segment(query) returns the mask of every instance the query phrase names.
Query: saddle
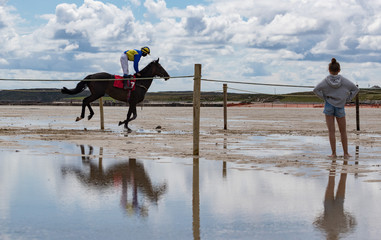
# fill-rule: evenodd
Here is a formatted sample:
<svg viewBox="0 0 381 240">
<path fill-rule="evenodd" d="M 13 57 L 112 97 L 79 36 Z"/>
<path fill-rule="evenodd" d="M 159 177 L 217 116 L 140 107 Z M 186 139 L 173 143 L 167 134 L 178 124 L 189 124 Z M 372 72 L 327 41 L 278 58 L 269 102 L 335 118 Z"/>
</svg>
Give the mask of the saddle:
<svg viewBox="0 0 381 240">
<path fill-rule="evenodd" d="M 134 91 L 135 90 L 136 78 L 134 75 L 132 79 L 126 79 L 121 76 L 117 75 L 114 75 L 115 80 L 113 85 L 114 87 L 123 89 L 123 81 L 127 81 L 127 86 L 131 89 L 127 89 L 130 91 Z"/>
</svg>

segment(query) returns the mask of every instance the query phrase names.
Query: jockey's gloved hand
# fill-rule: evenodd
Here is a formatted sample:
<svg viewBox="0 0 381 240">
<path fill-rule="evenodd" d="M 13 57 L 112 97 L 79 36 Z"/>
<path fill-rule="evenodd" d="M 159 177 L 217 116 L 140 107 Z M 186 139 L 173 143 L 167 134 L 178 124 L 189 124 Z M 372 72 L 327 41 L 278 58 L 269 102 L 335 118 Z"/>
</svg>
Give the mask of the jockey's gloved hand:
<svg viewBox="0 0 381 240">
<path fill-rule="evenodd" d="M 132 75 L 125 74 L 124 73 L 123 78 L 132 78 Z"/>
</svg>

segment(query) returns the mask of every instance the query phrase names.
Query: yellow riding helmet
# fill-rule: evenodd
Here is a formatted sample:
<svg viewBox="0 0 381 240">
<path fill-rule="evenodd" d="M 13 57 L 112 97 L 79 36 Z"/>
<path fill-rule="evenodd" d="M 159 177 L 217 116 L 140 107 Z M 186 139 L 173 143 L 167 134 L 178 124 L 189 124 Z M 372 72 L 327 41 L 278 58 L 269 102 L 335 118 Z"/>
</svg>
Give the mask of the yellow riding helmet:
<svg viewBox="0 0 381 240">
<path fill-rule="evenodd" d="M 150 50 L 149 47 L 145 46 L 146 47 L 142 47 L 141 50 L 143 53 L 150 54 Z"/>
</svg>

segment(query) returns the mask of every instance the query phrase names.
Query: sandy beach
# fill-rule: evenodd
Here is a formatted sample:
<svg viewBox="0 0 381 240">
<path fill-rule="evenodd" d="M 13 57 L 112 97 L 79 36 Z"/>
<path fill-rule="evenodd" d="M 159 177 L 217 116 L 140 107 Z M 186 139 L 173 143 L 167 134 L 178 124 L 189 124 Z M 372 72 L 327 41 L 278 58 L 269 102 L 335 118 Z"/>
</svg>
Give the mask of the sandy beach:
<svg viewBox="0 0 381 240">
<path fill-rule="evenodd" d="M 132 121 L 129 126 L 134 131 L 128 134 L 122 127 L 117 125 L 120 120 L 124 120 L 127 112 L 127 107 L 105 107 L 105 130 L 100 130 L 99 108 L 94 106 L 95 116 L 89 122 L 86 118 L 79 122 L 74 121 L 80 113 L 80 107 L 54 106 L 1 106 L 0 129 L 0 135 L 7 137 L 0 139 L 1 146 L 14 149 L 21 148 L 28 148 L 28 142 L 35 140 L 72 142 L 78 144 L 105 148 L 111 150 L 115 157 L 127 156 L 135 158 L 148 159 L 157 159 L 163 157 L 193 157 L 193 146 L 192 123 L 193 109 L 189 107 L 139 107 L 137 120 Z M 241 163 L 255 169 L 264 169 L 276 167 L 277 171 L 287 172 L 289 167 L 298 167 L 296 174 L 305 174 L 300 166 L 305 166 L 325 170 L 331 161 L 327 157 L 330 153 L 327 131 L 323 114 L 321 108 L 267 108 L 233 107 L 228 108 L 228 130 L 223 130 L 223 109 L 214 107 L 203 107 L 201 113 L 200 158 Z M 360 108 L 360 131 L 356 130 L 355 108 L 347 108 L 347 126 L 349 142 L 349 150 L 352 158 L 362 162 L 361 167 L 354 169 L 348 168 L 348 171 L 370 172 L 380 171 L 380 167 L 375 166 L 372 160 L 378 159 L 381 154 L 381 130 L 379 122 L 381 115 L 381 109 Z M 342 155 L 340 136 L 337 129 L 337 151 L 340 159 Z M 372 182 L 379 179 L 367 179 Z"/>
<path fill-rule="evenodd" d="M 0 106 L 0 216 L 0 239 L 118 239 L 122 236 L 130 236 L 137 239 L 378 239 L 380 235 L 380 215 L 378 209 L 380 196 L 381 170 L 380 158 L 381 150 L 380 109 L 360 108 L 360 131 L 356 130 L 355 108 L 347 108 L 349 147 L 351 158 L 344 159 L 338 132 L 337 137 L 338 159 L 329 159 L 330 149 L 322 108 L 228 107 L 228 130 L 223 130 L 223 109 L 216 107 L 201 107 L 200 157 L 193 157 L 193 144 L 192 125 L 193 109 L 189 107 L 145 107 L 138 109 L 138 118 L 128 126 L 133 130 L 130 134 L 117 124 L 126 117 L 127 107 L 105 107 L 105 130 L 100 130 L 99 107 L 94 107 L 95 115 L 93 119 L 74 122 L 80 111 L 80 106 Z"/>
</svg>

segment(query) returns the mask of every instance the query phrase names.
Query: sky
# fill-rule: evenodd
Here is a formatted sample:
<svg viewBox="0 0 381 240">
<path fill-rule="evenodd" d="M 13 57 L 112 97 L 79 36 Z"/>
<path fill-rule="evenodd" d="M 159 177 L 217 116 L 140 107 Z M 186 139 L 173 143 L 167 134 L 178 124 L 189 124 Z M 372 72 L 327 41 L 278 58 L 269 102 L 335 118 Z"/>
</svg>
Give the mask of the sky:
<svg viewBox="0 0 381 240">
<path fill-rule="evenodd" d="M 328 64 L 333 56 L 341 63 L 341 74 L 363 88 L 381 84 L 381 0 L 328 0 L 324 1 L 308 0 L 200 0 L 192 1 L 170 0 L 122 0 L 108 1 L 86 0 L 36 0 L 32 1 L 18 0 L 0 0 L 0 79 L 50 79 L 57 80 L 82 79 L 89 74 L 105 71 L 114 74 L 122 75 L 119 58 L 123 51 L 134 48 L 139 49 L 144 46 L 149 46 L 152 54 L 140 60 L 140 69 L 157 58 L 170 75 L 175 77 L 193 75 L 195 64 L 202 64 L 202 78 L 208 79 L 257 83 L 314 86 L 328 75 Z M 174 78 L 167 81 L 156 79 L 149 91 L 193 91 L 193 78 Z M 234 84 L 229 83 L 228 88 L 233 92 L 245 91 L 274 94 L 312 90 L 308 88 L 295 88 Z M 0 81 L 0 89 L 35 88 L 48 88 L 74 87 L 77 82 L 38 82 Z M 202 91 L 222 91 L 222 83 L 202 81 Z"/>
</svg>

